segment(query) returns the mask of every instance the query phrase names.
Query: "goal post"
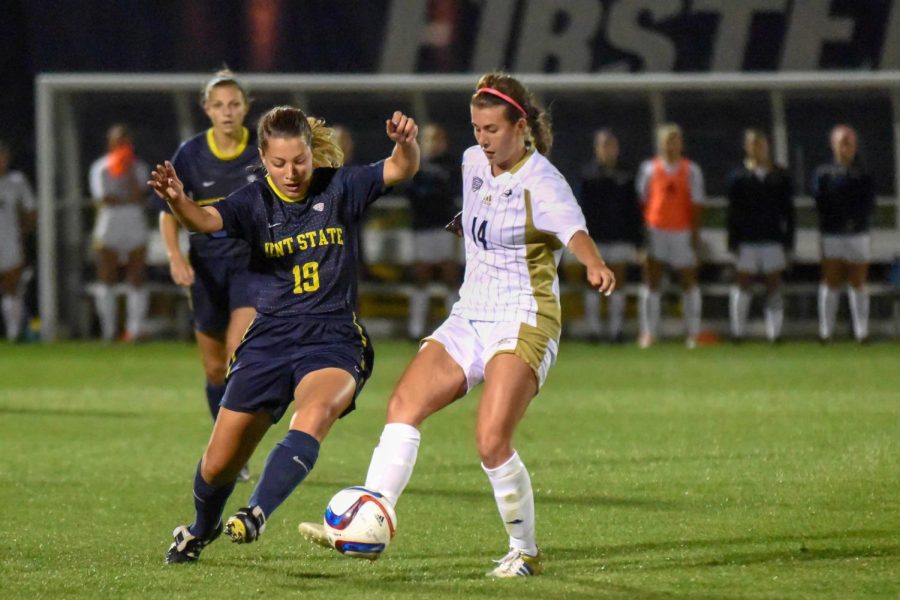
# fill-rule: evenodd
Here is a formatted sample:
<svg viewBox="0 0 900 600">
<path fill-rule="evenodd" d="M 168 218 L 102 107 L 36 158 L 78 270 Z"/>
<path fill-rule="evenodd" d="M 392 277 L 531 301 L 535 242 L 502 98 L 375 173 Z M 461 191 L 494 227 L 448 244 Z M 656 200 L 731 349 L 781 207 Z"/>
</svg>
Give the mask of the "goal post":
<svg viewBox="0 0 900 600">
<path fill-rule="evenodd" d="M 42 339 L 49 341 L 69 336 L 77 312 L 70 306 L 82 292 L 81 270 L 83 265 L 84 229 L 80 214 L 84 205 L 83 177 L 91 157 L 82 156 L 82 137 L 72 99 L 81 94 L 164 94 L 172 99 L 171 119 L 159 127 L 169 127 L 180 140 L 194 130 L 189 103 L 197 96 L 210 74 L 171 74 L 149 73 L 115 74 L 38 74 L 35 85 L 37 186 L 39 200 L 38 249 L 38 289 Z M 785 106 L 792 97 L 816 98 L 820 94 L 846 94 L 862 102 L 872 93 L 887 97 L 889 123 L 884 123 L 885 144 L 892 150 L 892 192 L 879 198 L 880 205 L 889 204 L 893 211 L 892 231 L 885 232 L 893 244 L 900 236 L 900 72 L 883 72 L 818 72 L 731 74 L 532 74 L 519 77 L 531 90 L 548 100 L 574 93 L 586 101 L 608 99 L 623 95 L 642 98 L 649 108 L 644 122 L 623 123 L 620 127 L 639 128 L 650 133 L 657 123 L 669 117 L 668 106 L 682 94 L 734 95 L 751 93 L 767 97 L 774 156 L 781 163 L 789 163 L 792 128 Z M 279 94 L 305 106 L 310 99 L 353 97 L 363 107 L 372 94 L 405 99 L 421 123 L 440 110 L 435 98 L 455 97 L 463 106 L 477 81 L 477 74 L 344 75 L 242 74 L 240 78 L 254 94 Z"/>
</svg>

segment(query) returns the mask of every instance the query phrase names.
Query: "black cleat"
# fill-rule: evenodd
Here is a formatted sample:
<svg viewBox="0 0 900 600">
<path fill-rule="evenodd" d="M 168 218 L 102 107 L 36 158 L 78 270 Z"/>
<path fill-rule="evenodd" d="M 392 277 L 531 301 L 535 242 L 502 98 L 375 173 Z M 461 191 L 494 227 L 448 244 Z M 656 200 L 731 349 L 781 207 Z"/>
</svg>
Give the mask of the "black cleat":
<svg viewBox="0 0 900 600">
<path fill-rule="evenodd" d="M 225 532 L 230 537 L 232 542 L 241 544 L 255 542 L 265 529 L 266 519 L 261 507 L 255 507 L 245 507 L 240 509 L 232 516 L 227 519 L 225 526 Z"/>
<path fill-rule="evenodd" d="M 208 538 L 198 538 L 192 534 L 187 526 L 179 526 L 173 532 L 174 541 L 167 551 L 165 559 L 165 564 L 171 564 L 192 562 L 196 562 L 199 558 L 200 552 L 208 545 L 220 536 L 223 531 L 223 526 L 221 521 L 216 528 Z"/>
</svg>

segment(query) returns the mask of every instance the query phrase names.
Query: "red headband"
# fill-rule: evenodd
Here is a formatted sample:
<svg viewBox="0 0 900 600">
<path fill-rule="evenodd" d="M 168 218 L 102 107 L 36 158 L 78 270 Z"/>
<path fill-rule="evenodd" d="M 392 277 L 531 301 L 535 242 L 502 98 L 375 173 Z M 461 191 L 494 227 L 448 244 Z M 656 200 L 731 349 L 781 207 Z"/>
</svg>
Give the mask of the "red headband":
<svg viewBox="0 0 900 600">
<path fill-rule="evenodd" d="M 503 93 L 496 89 L 488 87 L 478 88 L 475 94 L 476 96 L 480 93 L 487 93 L 498 97 L 507 102 L 519 110 L 523 117 L 527 118 L 527 114 L 523 107 L 511 97 Z"/>
</svg>

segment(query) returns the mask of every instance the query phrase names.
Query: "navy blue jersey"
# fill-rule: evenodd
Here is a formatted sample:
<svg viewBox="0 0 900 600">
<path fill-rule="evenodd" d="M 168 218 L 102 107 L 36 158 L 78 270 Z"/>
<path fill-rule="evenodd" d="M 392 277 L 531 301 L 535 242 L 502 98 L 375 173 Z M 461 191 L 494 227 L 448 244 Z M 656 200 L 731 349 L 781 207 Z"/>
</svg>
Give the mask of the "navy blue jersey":
<svg viewBox="0 0 900 600">
<path fill-rule="evenodd" d="M 728 180 L 727 189 L 728 204 L 727 219 L 728 247 L 733 251 L 742 243 L 776 242 L 784 246 L 786 250 L 792 250 L 794 245 L 795 232 L 795 218 L 793 202 L 793 186 L 789 175 L 783 168 L 776 166 L 764 173 L 759 173 L 752 169 L 742 166 L 731 173 Z"/>
<path fill-rule="evenodd" d="M 274 316 L 315 315 L 352 315 L 355 306 L 358 268 L 359 223 L 365 207 L 385 192 L 382 161 L 368 166 L 315 169 L 306 199 L 293 201 L 282 195 L 268 177 L 245 186 L 216 205 L 228 235 L 248 241 L 252 254 L 252 269 L 260 274 L 257 312 Z"/>
<path fill-rule="evenodd" d="M 253 168 L 260 162 L 254 134 L 244 127 L 242 141 L 235 153 L 231 155 L 224 155 L 216 148 L 211 129 L 196 135 L 181 144 L 171 161 L 179 177 L 184 184 L 185 193 L 199 205 L 206 206 L 214 204 L 258 177 Z M 249 255 L 249 248 L 243 240 L 227 238 L 224 232 L 209 235 L 192 232 L 190 239 L 192 256 L 204 258 L 243 256 Z M 172 212 L 166 203 L 165 211 Z"/>
<path fill-rule="evenodd" d="M 454 216 L 458 211 L 456 198 L 459 196 L 461 187 L 461 168 L 459 160 L 447 154 L 423 160 L 418 171 L 407 188 L 407 194 L 410 204 L 413 230 L 442 229 Z"/>
<path fill-rule="evenodd" d="M 597 242 L 629 242 L 639 246 L 643 241 L 644 220 L 632 173 L 623 169 L 611 169 L 593 162 L 582 169 L 579 193 L 577 197 L 583 213 L 590 236 Z"/>
<path fill-rule="evenodd" d="M 854 164 L 847 168 L 834 163 L 818 166 L 812 181 L 812 190 L 819 216 L 820 233 L 831 234 L 854 234 L 868 232 L 870 225 L 870 220 L 875 208 L 874 186 L 870 175 Z"/>
</svg>

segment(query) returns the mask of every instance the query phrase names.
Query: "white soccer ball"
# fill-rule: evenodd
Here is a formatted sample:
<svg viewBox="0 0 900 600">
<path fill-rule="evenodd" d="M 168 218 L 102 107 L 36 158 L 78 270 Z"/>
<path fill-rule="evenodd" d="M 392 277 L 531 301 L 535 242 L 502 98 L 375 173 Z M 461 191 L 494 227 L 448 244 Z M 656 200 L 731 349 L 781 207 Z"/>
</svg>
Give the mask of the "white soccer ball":
<svg viewBox="0 0 900 600">
<path fill-rule="evenodd" d="M 393 507 L 381 494 L 360 486 L 344 488 L 332 498 L 325 509 L 324 526 L 326 533 L 334 548 L 339 552 L 348 556 L 376 560 L 387 547 L 394 535 L 397 521 Z"/>
</svg>

